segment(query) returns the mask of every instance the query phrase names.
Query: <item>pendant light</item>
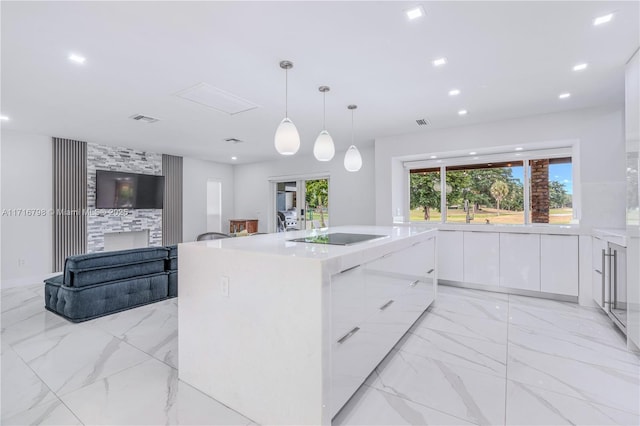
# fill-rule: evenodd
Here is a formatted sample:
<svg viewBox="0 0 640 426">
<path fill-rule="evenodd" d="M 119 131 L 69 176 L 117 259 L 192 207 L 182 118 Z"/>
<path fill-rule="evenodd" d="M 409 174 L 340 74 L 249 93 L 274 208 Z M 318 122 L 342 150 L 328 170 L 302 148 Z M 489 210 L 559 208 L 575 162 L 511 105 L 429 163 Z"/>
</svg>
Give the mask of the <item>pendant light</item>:
<svg viewBox="0 0 640 426">
<path fill-rule="evenodd" d="M 313 151 L 315 158 L 319 161 L 329 161 L 334 157 L 335 151 L 334 143 L 332 138 L 326 129 L 326 94 L 331 88 L 327 86 L 320 86 L 319 90 L 323 95 L 323 127 L 316 140 L 314 146 Z"/>
<path fill-rule="evenodd" d="M 279 125 L 276 131 L 274 139 L 275 147 L 278 152 L 283 155 L 292 155 L 296 153 L 300 146 L 300 137 L 296 127 L 292 121 L 288 117 L 288 70 L 293 67 L 293 63 L 289 61 L 280 61 L 280 67 L 285 70 L 285 117 Z"/>
<path fill-rule="evenodd" d="M 345 154 L 344 161 L 344 166 L 347 171 L 352 172 L 356 172 L 360 170 L 362 166 L 362 158 L 360 152 L 354 144 L 354 111 L 357 107 L 357 105 L 349 105 L 347 109 L 351 110 L 352 116 L 352 145 L 350 146 Z"/>
</svg>

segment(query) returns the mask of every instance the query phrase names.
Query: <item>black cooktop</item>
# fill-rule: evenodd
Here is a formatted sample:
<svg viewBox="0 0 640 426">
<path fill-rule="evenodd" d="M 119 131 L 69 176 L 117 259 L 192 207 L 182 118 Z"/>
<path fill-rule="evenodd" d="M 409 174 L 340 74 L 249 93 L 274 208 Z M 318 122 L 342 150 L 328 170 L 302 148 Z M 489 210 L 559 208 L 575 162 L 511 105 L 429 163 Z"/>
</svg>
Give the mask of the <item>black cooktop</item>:
<svg viewBox="0 0 640 426">
<path fill-rule="evenodd" d="M 349 233 L 330 233 L 328 234 L 323 234 L 310 236 L 288 240 L 288 241 L 320 244 L 341 245 L 345 246 L 380 238 L 386 238 L 386 235 L 359 234 Z"/>
</svg>

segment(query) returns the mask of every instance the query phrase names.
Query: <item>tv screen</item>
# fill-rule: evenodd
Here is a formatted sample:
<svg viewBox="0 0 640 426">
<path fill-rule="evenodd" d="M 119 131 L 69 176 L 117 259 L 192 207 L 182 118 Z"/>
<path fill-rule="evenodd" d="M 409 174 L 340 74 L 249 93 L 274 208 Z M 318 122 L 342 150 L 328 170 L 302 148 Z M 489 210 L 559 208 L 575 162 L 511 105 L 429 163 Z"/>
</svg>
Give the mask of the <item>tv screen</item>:
<svg viewBox="0 0 640 426">
<path fill-rule="evenodd" d="M 164 182 L 164 176 L 152 175 L 96 170 L 96 209 L 163 209 Z"/>
</svg>

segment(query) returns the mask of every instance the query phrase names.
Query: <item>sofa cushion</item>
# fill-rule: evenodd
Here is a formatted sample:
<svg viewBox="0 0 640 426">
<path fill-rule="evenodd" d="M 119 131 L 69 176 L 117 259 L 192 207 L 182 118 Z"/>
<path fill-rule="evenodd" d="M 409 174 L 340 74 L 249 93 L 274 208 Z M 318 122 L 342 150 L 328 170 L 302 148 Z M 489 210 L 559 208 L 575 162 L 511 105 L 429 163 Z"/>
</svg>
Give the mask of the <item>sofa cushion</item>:
<svg viewBox="0 0 640 426">
<path fill-rule="evenodd" d="M 170 271 L 168 277 L 168 297 L 177 297 L 178 295 L 178 272 L 177 270 L 175 271 Z"/>
<path fill-rule="evenodd" d="M 45 285 L 45 306 L 51 310 L 74 322 L 79 322 L 87 320 L 164 299 L 168 297 L 168 273 L 164 272 L 156 274 L 123 280 L 107 282 L 95 285 L 76 288 L 57 285 L 48 281 Z"/>
<path fill-rule="evenodd" d="M 165 259 L 159 259 L 150 261 L 110 266 L 100 268 L 71 271 L 67 274 L 69 278 L 65 285 L 73 287 L 80 287 L 89 286 L 105 282 L 137 277 L 162 272 L 165 270 Z"/>
<path fill-rule="evenodd" d="M 176 245 L 169 245 L 171 246 L 166 246 L 166 249 L 169 251 L 168 256 L 171 257 L 177 257 L 178 255 L 178 246 Z"/>
<path fill-rule="evenodd" d="M 146 248 L 142 248 L 109 252 L 102 252 L 77 255 L 68 257 L 65 262 L 65 274 L 64 281 L 67 286 L 90 285 L 90 283 L 83 283 L 77 284 L 73 282 L 72 275 L 78 272 L 115 266 L 119 266 L 164 259 L 168 258 L 168 250 L 163 247 L 150 247 Z"/>
</svg>

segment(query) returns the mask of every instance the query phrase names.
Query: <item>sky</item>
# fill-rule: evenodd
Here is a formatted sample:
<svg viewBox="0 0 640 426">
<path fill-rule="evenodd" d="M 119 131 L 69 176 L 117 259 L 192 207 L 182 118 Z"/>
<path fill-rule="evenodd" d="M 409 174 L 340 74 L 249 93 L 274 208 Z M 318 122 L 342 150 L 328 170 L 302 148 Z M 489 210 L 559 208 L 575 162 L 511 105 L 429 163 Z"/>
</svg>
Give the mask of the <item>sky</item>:
<svg viewBox="0 0 640 426">
<path fill-rule="evenodd" d="M 563 183 L 568 194 L 573 194 L 572 179 L 572 163 L 563 163 L 561 164 L 553 164 L 549 165 L 549 175 L 550 181 L 557 181 Z M 520 167 L 512 167 L 512 176 L 517 179 L 523 182 L 523 167 L 519 166 Z"/>
</svg>

